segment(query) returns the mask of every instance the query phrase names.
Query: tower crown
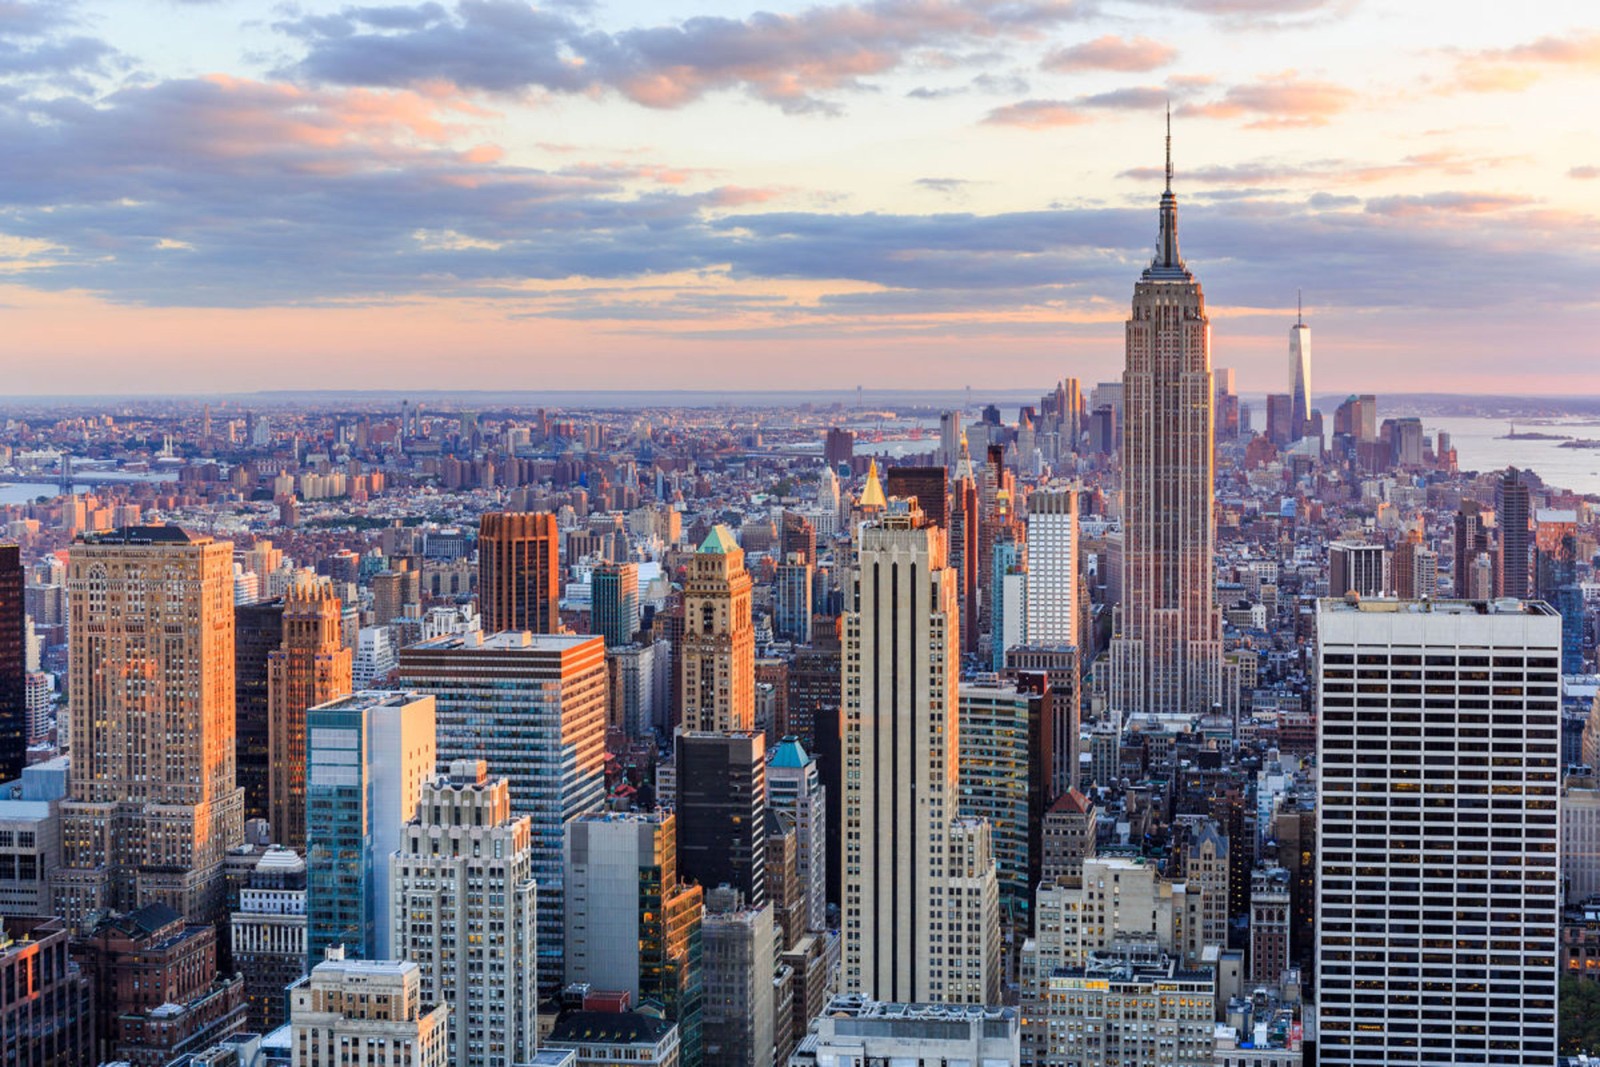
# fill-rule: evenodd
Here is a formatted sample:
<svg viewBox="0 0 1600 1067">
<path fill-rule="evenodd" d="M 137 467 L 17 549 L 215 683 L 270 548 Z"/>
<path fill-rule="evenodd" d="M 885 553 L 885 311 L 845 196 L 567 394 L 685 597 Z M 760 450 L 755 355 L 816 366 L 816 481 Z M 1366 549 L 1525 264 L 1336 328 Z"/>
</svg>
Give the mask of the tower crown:
<svg viewBox="0 0 1600 1067">
<path fill-rule="evenodd" d="M 1171 147 L 1171 115 L 1169 102 L 1166 120 L 1166 137 L 1165 188 L 1160 200 L 1159 231 L 1156 253 L 1149 267 L 1143 273 L 1143 280 L 1192 280 L 1179 251 L 1176 197 L 1172 189 L 1173 169 Z"/>
</svg>

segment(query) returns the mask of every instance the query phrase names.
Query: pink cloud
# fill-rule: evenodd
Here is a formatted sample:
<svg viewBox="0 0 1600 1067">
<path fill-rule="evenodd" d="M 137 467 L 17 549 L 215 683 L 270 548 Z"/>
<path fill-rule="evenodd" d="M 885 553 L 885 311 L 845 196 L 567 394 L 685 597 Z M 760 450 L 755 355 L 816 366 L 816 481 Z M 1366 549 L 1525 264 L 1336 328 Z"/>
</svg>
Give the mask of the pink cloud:
<svg viewBox="0 0 1600 1067">
<path fill-rule="evenodd" d="M 1050 52 L 1040 64 L 1044 69 L 1059 72 L 1074 72 L 1090 70 L 1104 70 L 1124 72 L 1147 72 L 1171 63 L 1177 57 L 1177 49 L 1147 37 L 1126 38 L 1108 34 L 1092 40 Z"/>
<path fill-rule="evenodd" d="M 1600 72 L 1600 31 L 1547 37 L 1509 48 L 1485 50 L 1461 55 L 1458 60 L 1455 88 L 1479 92 L 1514 91 L 1524 89 L 1548 74 L 1562 69 L 1580 72 Z"/>
<path fill-rule="evenodd" d="M 1600 177 L 1600 167 L 1592 165 L 1582 165 L 1572 167 L 1568 173 L 1571 178 L 1582 180 L 1592 180 Z"/>
<path fill-rule="evenodd" d="M 1255 82 L 1231 86 L 1220 99 L 1183 105 L 1177 112 L 1181 115 L 1222 119 L 1245 117 L 1252 120 L 1246 125 L 1253 128 L 1267 128 L 1325 125 L 1331 118 L 1347 109 L 1357 99 L 1354 91 L 1340 84 L 1324 81 L 1301 79 L 1294 70 L 1288 70 Z"/>
<path fill-rule="evenodd" d="M 1084 124 L 1089 121 L 1088 117 L 1067 102 L 1050 100 L 1027 100 L 991 110 L 984 120 L 985 124 L 1041 129 Z"/>
</svg>

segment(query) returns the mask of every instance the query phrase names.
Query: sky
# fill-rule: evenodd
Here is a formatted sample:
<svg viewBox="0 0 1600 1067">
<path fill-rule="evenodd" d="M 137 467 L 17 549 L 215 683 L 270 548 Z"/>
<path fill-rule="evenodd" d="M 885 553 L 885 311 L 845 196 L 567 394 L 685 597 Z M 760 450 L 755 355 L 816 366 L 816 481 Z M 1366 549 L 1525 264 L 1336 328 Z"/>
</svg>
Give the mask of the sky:
<svg viewBox="0 0 1600 1067">
<path fill-rule="evenodd" d="M 1234 368 L 1242 392 L 1284 391 L 1298 290 L 1315 339 L 1314 390 L 1600 395 L 1600 12 L 1592 3 L 1411 0 L 544 0 L 395 0 L 374 5 L 253 0 L 0 0 L 0 356 L 8 395 L 342 388 L 587 389 L 1049 388 L 1061 377 L 1115 380 L 1132 285 L 1154 248 L 1168 106 L 1183 253 L 1207 293 L 1214 365 Z"/>
</svg>

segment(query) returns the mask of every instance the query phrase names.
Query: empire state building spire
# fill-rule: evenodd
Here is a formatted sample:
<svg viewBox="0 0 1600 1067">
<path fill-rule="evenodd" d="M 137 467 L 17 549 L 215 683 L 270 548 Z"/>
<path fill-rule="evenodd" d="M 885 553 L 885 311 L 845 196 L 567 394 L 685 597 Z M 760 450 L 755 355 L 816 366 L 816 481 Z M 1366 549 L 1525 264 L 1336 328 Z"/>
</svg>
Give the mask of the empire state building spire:
<svg viewBox="0 0 1600 1067">
<path fill-rule="evenodd" d="M 1144 272 L 1146 278 L 1188 278 L 1189 276 L 1179 251 L 1176 199 L 1172 189 L 1173 166 L 1172 159 L 1171 116 L 1169 103 L 1167 111 L 1166 123 L 1167 127 L 1166 140 L 1165 188 L 1160 201 L 1160 227 L 1156 254 L 1149 269 Z"/>
</svg>

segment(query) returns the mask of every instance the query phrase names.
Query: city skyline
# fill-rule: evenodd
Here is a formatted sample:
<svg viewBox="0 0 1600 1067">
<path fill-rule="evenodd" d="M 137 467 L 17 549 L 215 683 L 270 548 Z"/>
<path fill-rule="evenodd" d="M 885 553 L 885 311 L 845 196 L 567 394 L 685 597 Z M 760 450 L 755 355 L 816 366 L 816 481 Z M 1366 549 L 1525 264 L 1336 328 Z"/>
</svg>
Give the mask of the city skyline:
<svg viewBox="0 0 1600 1067">
<path fill-rule="evenodd" d="M 1159 110 L 1171 100 L 1187 233 L 1212 292 L 1218 364 L 1237 368 L 1242 393 L 1283 391 L 1282 344 L 1299 287 L 1325 356 L 1318 379 L 1325 389 L 1496 391 L 1507 351 L 1519 351 L 1519 390 L 1550 395 L 1600 394 L 1589 352 L 1596 311 L 1586 290 L 1599 163 L 1565 102 L 1600 71 L 1600 39 L 1572 4 L 1444 18 L 1442 4 L 1384 7 L 1306 0 L 1276 6 L 1221 2 L 1071 4 L 1063 0 L 704 3 L 669 17 L 635 1 L 536 9 L 508 2 L 364 9 L 315 2 L 262 19 L 233 0 L 181 8 L 192 33 L 164 34 L 169 3 L 128 2 L 87 7 L 18 3 L 0 15 L 0 117 L 10 142 L 0 207 L 0 302 L 6 304 L 17 395 L 72 393 L 85 380 L 106 392 L 234 392 L 311 380 L 335 388 L 685 386 L 801 388 L 814 382 L 968 384 L 1017 388 L 1071 374 L 1089 382 L 1115 377 L 1122 279 L 1148 256 L 1155 235 L 1143 205 L 1159 186 Z"/>
</svg>

